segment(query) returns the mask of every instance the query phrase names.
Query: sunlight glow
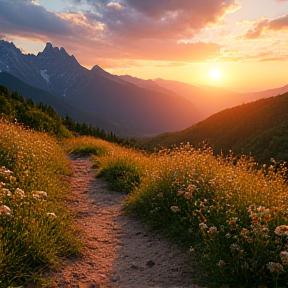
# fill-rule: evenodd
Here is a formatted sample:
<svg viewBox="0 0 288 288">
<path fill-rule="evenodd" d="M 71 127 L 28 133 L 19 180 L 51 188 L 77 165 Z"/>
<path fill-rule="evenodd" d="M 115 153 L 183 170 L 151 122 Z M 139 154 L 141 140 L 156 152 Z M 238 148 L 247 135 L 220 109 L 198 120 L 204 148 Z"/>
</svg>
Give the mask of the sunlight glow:
<svg viewBox="0 0 288 288">
<path fill-rule="evenodd" d="M 222 72 L 217 68 L 212 68 L 211 70 L 210 68 L 209 75 L 213 80 L 217 80 L 222 76 Z"/>
</svg>

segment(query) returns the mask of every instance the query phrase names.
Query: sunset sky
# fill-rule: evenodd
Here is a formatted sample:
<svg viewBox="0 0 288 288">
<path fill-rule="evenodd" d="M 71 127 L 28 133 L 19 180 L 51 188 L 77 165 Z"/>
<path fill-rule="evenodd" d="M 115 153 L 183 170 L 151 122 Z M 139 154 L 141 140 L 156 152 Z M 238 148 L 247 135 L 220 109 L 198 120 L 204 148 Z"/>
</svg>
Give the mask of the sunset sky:
<svg viewBox="0 0 288 288">
<path fill-rule="evenodd" d="M 161 78 L 181 81 L 198 86 L 205 85 L 219 86 L 235 91 L 257 91 L 288 85 L 288 0 L 137 0 L 7 0 L 0 0 L 0 38 L 13 43 L 27 53 L 36 54 L 44 49 L 46 42 L 51 42 L 54 47 L 64 47 L 69 54 L 73 54 L 81 65 L 89 69 L 97 64 L 110 73 L 118 75 L 126 74 L 145 79 Z M 218 68 L 222 74 L 217 77 L 213 77 L 212 68 Z"/>
</svg>

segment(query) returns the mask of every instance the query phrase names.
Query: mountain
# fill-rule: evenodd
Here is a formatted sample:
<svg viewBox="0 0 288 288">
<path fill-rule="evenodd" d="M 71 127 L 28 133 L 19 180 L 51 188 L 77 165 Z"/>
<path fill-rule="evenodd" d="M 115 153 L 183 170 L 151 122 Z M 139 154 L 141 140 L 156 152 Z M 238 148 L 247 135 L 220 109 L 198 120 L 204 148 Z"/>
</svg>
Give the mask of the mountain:
<svg viewBox="0 0 288 288">
<path fill-rule="evenodd" d="M 195 86 L 177 81 L 166 80 L 158 78 L 153 81 L 160 86 L 170 90 L 187 99 L 192 102 L 195 106 L 204 116 L 206 118 L 227 108 L 231 108 L 241 104 L 257 100 L 262 98 L 269 97 L 281 94 L 288 92 L 288 85 L 275 89 L 268 90 L 259 92 L 249 93 L 237 93 L 225 90 L 220 88 L 208 86 L 197 87 Z"/>
<path fill-rule="evenodd" d="M 260 163 L 269 163 L 271 157 L 278 161 L 282 160 L 288 162 L 288 92 L 281 95 L 258 100 L 250 103 L 243 104 L 234 108 L 230 108 L 215 114 L 191 127 L 181 131 L 173 133 L 166 133 L 150 139 L 144 140 L 142 144 L 148 149 L 155 147 L 171 147 L 171 145 L 190 142 L 190 144 L 197 146 L 204 141 L 210 145 L 213 149 L 215 154 L 223 153 L 227 154 L 231 149 L 236 155 L 241 153 L 250 154 Z"/>
<path fill-rule="evenodd" d="M 19 92 L 24 98 L 28 99 L 32 99 L 34 103 L 39 103 L 41 102 L 46 105 L 53 107 L 56 112 L 63 117 L 67 115 L 75 119 L 80 123 L 85 123 L 90 124 L 94 126 L 99 126 L 107 132 L 112 131 L 112 130 L 119 134 L 124 132 L 129 133 L 129 129 L 124 126 L 117 123 L 111 122 L 111 120 L 104 117 L 99 116 L 95 114 L 89 114 L 83 111 L 72 105 L 65 99 L 57 97 L 49 92 L 44 90 L 33 87 L 25 83 L 16 77 L 10 74 L 5 72 L 0 72 L 0 84 L 9 88 L 9 90 Z"/>
<path fill-rule="evenodd" d="M 29 85 L 49 92 L 62 99 L 66 99 L 69 104 L 76 107 L 81 110 L 90 115 L 96 115 L 105 119 L 109 119 L 110 123 L 126 127 L 126 131 L 121 131 L 121 136 L 147 136 L 156 135 L 160 133 L 179 130 L 188 127 L 197 122 L 201 119 L 197 110 L 191 102 L 175 94 L 168 94 L 153 90 L 146 89 L 127 82 L 120 78 L 105 71 L 96 65 L 90 70 L 83 67 L 78 63 L 74 56 L 68 55 L 64 48 L 53 47 L 51 43 L 47 43 L 45 49 L 36 56 L 31 54 L 25 55 L 11 43 L 0 40 L 0 71 L 6 72 L 14 76 Z M 111 130 L 116 133 L 115 129 Z"/>
</svg>

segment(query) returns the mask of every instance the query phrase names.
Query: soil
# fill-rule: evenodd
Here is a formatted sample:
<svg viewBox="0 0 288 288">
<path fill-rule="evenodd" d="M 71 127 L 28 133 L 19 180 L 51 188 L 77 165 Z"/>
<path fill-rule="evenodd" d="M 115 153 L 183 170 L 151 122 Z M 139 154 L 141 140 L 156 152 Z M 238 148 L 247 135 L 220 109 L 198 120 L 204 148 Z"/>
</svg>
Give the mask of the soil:
<svg viewBox="0 0 288 288">
<path fill-rule="evenodd" d="M 160 288 L 170 288 L 199 287 L 192 278 L 191 255 L 186 249 L 182 249 L 168 242 L 159 231 L 154 231 L 133 216 L 125 213 L 122 209 L 126 195 L 108 190 L 104 180 L 95 178 L 96 172 L 92 167 L 94 163 L 90 157 L 70 157 L 72 168 L 75 173 L 71 176 L 72 188 L 72 195 L 67 204 L 71 210 L 75 212 L 75 220 L 83 232 L 84 248 L 81 256 L 76 259 L 67 261 L 65 267 L 49 276 L 54 283 L 53 287 L 72 288 L 147 288 L 151 287 Z"/>
</svg>

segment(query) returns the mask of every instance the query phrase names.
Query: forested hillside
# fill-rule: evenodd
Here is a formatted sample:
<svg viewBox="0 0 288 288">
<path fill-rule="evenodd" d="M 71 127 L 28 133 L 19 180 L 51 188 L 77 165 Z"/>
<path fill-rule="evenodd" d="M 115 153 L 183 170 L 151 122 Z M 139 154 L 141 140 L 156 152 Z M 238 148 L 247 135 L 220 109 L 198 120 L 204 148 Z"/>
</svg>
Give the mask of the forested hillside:
<svg viewBox="0 0 288 288">
<path fill-rule="evenodd" d="M 255 157 L 258 162 L 263 163 L 269 163 L 271 158 L 273 158 L 278 161 L 288 161 L 288 93 L 260 100 L 242 105 L 222 111 L 193 126 L 180 132 L 163 134 L 143 142 L 144 146 L 149 149 L 162 146 L 167 147 L 176 144 L 189 142 L 197 147 L 203 141 L 213 148 L 215 154 L 221 153 L 221 151 L 225 154 L 231 150 L 236 154 L 245 153 Z"/>
<path fill-rule="evenodd" d="M 72 131 L 80 135 L 86 135 L 93 136 L 113 142 L 121 143 L 125 140 L 118 138 L 115 134 L 111 133 L 106 134 L 105 130 L 83 123 L 79 123 L 68 115 L 65 118 L 57 114 L 51 106 L 40 103 L 34 103 L 33 100 L 24 98 L 17 92 L 10 93 L 9 89 L 4 86 L 0 86 L 0 118 L 4 118 L 10 122 L 16 122 L 21 123 L 25 126 L 37 131 L 46 132 L 60 138 L 67 138 L 72 136 Z"/>
</svg>

